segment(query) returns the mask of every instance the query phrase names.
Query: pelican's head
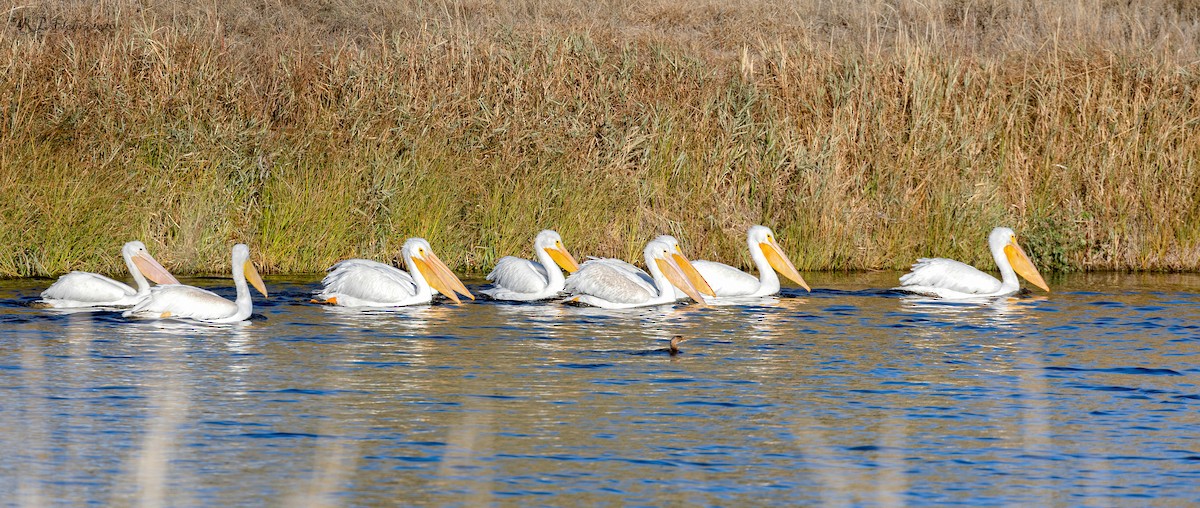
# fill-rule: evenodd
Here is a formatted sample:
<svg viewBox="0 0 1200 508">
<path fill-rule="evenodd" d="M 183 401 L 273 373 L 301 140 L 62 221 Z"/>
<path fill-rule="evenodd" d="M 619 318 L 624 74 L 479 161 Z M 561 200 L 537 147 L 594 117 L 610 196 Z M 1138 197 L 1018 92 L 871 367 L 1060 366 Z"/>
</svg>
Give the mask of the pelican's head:
<svg viewBox="0 0 1200 508">
<path fill-rule="evenodd" d="M 707 283 L 680 251 L 677 242 L 666 241 L 662 236 L 648 243 L 644 250 L 645 259 L 648 263 L 654 263 L 671 284 L 678 288 L 694 300 L 702 305 L 707 305 L 694 281 L 699 280 L 707 287 Z M 668 236 L 666 238 L 675 239 Z"/>
<path fill-rule="evenodd" d="M 775 239 L 775 235 L 771 229 L 760 225 L 756 225 L 749 228 L 747 243 L 752 252 L 757 248 L 761 250 L 772 268 L 799 285 L 811 292 L 810 288 L 798 272 L 788 257 Z"/>
<path fill-rule="evenodd" d="M 233 266 L 241 266 L 245 277 L 264 297 L 269 297 L 264 282 L 254 266 L 250 261 L 250 252 L 247 245 L 238 243 L 234 246 L 232 250 L 231 258 Z"/>
<path fill-rule="evenodd" d="M 555 263 L 568 272 L 573 273 L 579 269 L 578 263 L 575 259 L 564 246 L 560 235 L 556 232 L 552 230 L 543 230 L 535 237 L 535 249 L 541 249 L 548 253 Z"/>
<path fill-rule="evenodd" d="M 673 235 L 661 235 L 651 242 L 660 242 L 668 247 L 671 252 L 678 257 L 677 261 L 680 267 L 696 289 L 702 294 L 710 296 L 715 296 L 715 292 L 699 272 L 687 260 L 683 254 L 678 241 Z"/>
<path fill-rule="evenodd" d="M 430 286 L 456 303 L 462 303 L 456 294 L 456 292 L 474 300 L 475 298 L 454 274 L 434 253 L 428 241 L 422 238 L 415 237 L 407 240 L 403 246 L 401 252 L 403 258 L 417 269 Z"/>
<path fill-rule="evenodd" d="M 1018 243 L 1013 230 L 1006 227 L 997 227 L 989 234 L 989 247 L 994 252 L 1002 251 L 1015 272 L 1036 286 L 1048 292 L 1050 289 L 1030 259 Z"/>
<path fill-rule="evenodd" d="M 122 254 L 133 257 L 139 253 L 148 252 L 146 247 L 143 242 L 134 240 L 126 243 L 122 249 Z"/>
<path fill-rule="evenodd" d="M 140 273 L 148 279 L 158 284 L 179 284 L 179 281 L 155 259 L 151 256 L 143 243 L 139 241 L 130 241 L 125 244 L 122 249 L 122 253 L 125 258 L 131 260 Z"/>
</svg>

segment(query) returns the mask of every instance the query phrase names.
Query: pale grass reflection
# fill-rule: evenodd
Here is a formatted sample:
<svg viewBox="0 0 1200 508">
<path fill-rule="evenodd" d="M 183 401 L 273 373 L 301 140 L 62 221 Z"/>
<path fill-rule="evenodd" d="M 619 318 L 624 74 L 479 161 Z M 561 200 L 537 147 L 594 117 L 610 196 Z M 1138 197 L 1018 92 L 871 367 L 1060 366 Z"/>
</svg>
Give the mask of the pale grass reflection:
<svg viewBox="0 0 1200 508">
<path fill-rule="evenodd" d="M 144 355 L 154 357 L 153 361 L 146 362 L 146 369 L 142 374 L 142 388 L 145 392 L 147 414 L 144 435 L 137 449 L 128 460 L 128 473 L 131 477 L 130 484 L 137 486 L 134 494 L 137 504 L 148 507 L 157 507 L 172 504 L 189 504 L 189 500 L 169 495 L 168 484 L 175 475 L 171 465 L 172 459 L 177 455 L 180 438 L 180 428 L 188 419 L 190 404 L 189 388 L 193 383 L 188 371 L 186 357 L 190 339 L 210 327 L 180 321 L 164 320 L 147 322 L 132 322 L 118 328 L 118 335 L 138 347 Z M 192 484 L 192 479 L 184 479 L 183 484 Z"/>
<path fill-rule="evenodd" d="M 335 419 L 331 418 L 321 424 L 319 428 L 322 438 L 318 439 L 312 453 L 312 475 L 294 488 L 283 506 L 329 507 L 342 505 L 336 495 L 358 466 L 359 446 L 352 440 L 330 434 L 337 429 L 334 423 Z"/>
<path fill-rule="evenodd" d="M 282 506 L 328 507 L 343 505 L 337 497 L 357 469 L 362 455 L 360 442 L 348 437 L 350 423 L 345 417 L 345 410 L 356 405 L 354 392 L 358 390 L 375 391 L 379 388 L 367 385 L 359 370 L 353 369 L 312 368 L 307 379 L 310 388 L 324 390 L 333 389 L 339 392 L 322 395 L 324 403 L 311 407 L 317 423 L 315 432 L 319 437 L 314 440 L 307 456 L 297 456 L 297 463 L 309 462 L 309 473 L 290 489 Z M 365 313 L 340 313 L 332 314 L 355 325 L 344 327 L 345 340 L 332 344 L 318 342 L 305 345 L 319 351 L 320 364 L 328 366 L 348 366 L 362 351 L 377 347 L 380 337 L 368 327 L 395 325 L 397 321 L 408 321 L 386 312 L 369 311 Z"/>
<path fill-rule="evenodd" d="M 1021 426 L 1020 433 L 1021 445 L 1026 456 L 1050 456 L 1054 454 L 1049 415 L 1049 387 L 1046 377 L 1045 363 L 1042 358 L 1044 354 L 1044 342 L 1040 336 L 1026 335 L 1020 339 L 1016 353 L 1018 364 L 1017 372 L 1019 389 L 1023 396 L 1019 399 L 1020 403 Z M 1050 506 L 1052 501 L 1050 488 L 1039 488 L 1035 490 L 1040 497 L 1039 506 Z M 1048 487 L 1052 484 L 1049 478 L 1039 477 L 1029 480 L 1041 487 Z"/>
<path fill-rule="evenodd" d="M 879 471 L 877 482 L 876 502 L 879 506 L 892 507 L 898 507 L 906 505 L 903 495 L 908 487 L 905 459 L 908 448 L 908 430 L 907 420 L 900 418 L 886 418 L 881 422 L 880 441 L 877 459 Z"/>
<path fill-rule="evenodd" d="M 197 348 L 214 351 L 228 351 L 220 360 L 225 369 L 222 379 L 222 387 L 232 395 L 245 396 L 251 388 L 252 381 L 248 379 L 256 364 L 253 354 L 259 346 L 256 335 L 266 333 L 267 324 L 252 321 L 224 324 L 210 324 L 184 320 L 166 319 L 162 320 L 129 320 L 115 328 L 116 335 L 124 345 L 152 358 L 142 376 L 147 404 L 144 436 L 137 449 L 128 460 L 128 472 L 137 504 L 149 507 L 194 503 L 186 497 L 182 499 L 168 487 L 171 483 L 194 484 L 199 480 L 180 477 L 170 464 L 180 453 L 181 429 L 192 417 L 192 394 L 189 388 L 197 383 L 191 374 L 189 352 Z"/>
<path fill-rule="evenodd" d="M 494 490 L 493 469 L 480 458 L 493 456 L 495 431 L 494 412 L 489 399 L 469 397 L 464 400 L 465 407 L 462 420 L 447 428 L 446 447 L 439 466 L 436 483 L 442 492 L 454 493 L 463 506 L 486 506 L 493 503 L 492 494 Z"/>
<path fill-rule="evenodd" d="M 69 386 L 76 389 L 83 389 L 95 375 L 90 359 L 89 351 L 97 335 L 95 317 L 90 313 L 73 313 L 67 317 L 64 337 L 67 343 L 67 357 L 64 362 L 68 365 L 65 376 Z M 72 439 L 68 446 L 68 452 L 71 462 L 79 461 L 86 451 L 82 443 L 77 443 Z M 71 423 L 69 428 L 83 428 L 84 416 L 76 412 L 72 412 L 68 418 Z"/>
<path fill-rule="evenodd" d="M 25 450 L 26 466 L 18 469 L 16 500 L 20 506 L 43 506 L 47 504 L 42 487 L 42 479 L 46 478 L 50 472 L 45 466 L 40 453 L 48 448 L 47 426 L 30 424 L 23 417 L 22 412 L 6 409 L 0 413 L 13 416 L 13 422 L 5 421 L 5 428 L 15 429 L 16 441 L 5 447 L 9 450 Z M 48 413 L 47 380 L 45 365 L 45 356 L 40 339 L 24 336 L 21 346 L 21 382 L 28 387 L 29 394 L 28 413 L 40 415 Z"/>
<path fill-rule="evenodd" d="M 825 506 L 842 506 L 848 504 L 847 494 L 850 487 L 847 479 L 853 471 L 852 465 L 842 458 L 843 454 L 832 447 L 824 425 L 815 419 L 802 416 L 794 426 L 796 444 L 803 463 L 807 468 L 809 473 L 815 475 L 820 486 L 821 504 Z"/>
<path fill-rule="evenodd" d="M 822 506 L 854 506 L 870 502 L 873 495 L 875 505 L 886 507 L 900 507 L 906 505 L 904 498 L 908 485 L 905 460 L 909 430 L 905 421 L 899 418 L 885 419 L 878 423 L 878 437 L 874 447 L 876 455 L 873 466 L 864 468 L 862 464 L 852 459 L 841 448 L 845 446 L 839 439 L 838 428 L 829 426 L 814 418 L 802 417 L 793 427 L 796 444 L 803 463 L 816 478 L 820 493 Z"/>
<path fill-rule="evenodd" d="M 949 302 L 919 298 L 905 298 L 903 310 L 941 321 L 944 326 L 919 326 L 910 328 L 910 333 L 920 339 L 921 346 L 937 349 L 959 346 L 965 341 L 975 341 L 978 345 L 1003 350 L 1005 354 L 993 357 L 989 361 L 976 361 L 978 370 L 1014 376 L 1017 391 L 1023 395 L 1018 399 L 1019 409 L 1019 444 L 1026 456 L 1047 456 L 1053 454 L 1054 445 L 1050 426 L 1049 387 L 1045 373 L 1043 334 L 1036 333 L 1037 317 L 1031 310 L 1047 301 L 1047 297 L 1040 295 L 1022 298 L 1015 297 L 963 302 Z M 1044 506 L 1052 504 L 1051 489 L 1035 488 L 1039 500 L 1036 504 Z M 1005 420 L 1008 409 L 998 405 L 995 408 L 997 421 Z M 965 324 L 979 327 L 975 332 L 960 332 L 954 328 Z M 1039 487 L 1051 485 L 1049 478 L 1031 479 Z"/>
<path fill-rule="evenodd" d="M 94 311 L 72 310 L 54 313 L 63 315 L 64 324 L 61 337 L 56 334 L 43 337 L 24 335 L 15 335 L 20 353 L 20 380 L 5 380 L 4 386 L 24 386 L 28 393 L 24 407 L 17 408 L 10 404 L 0 405 L 0 425 L 15 432 L 0 442 L 6 454 L 6 460 L 17 463 L 16 490 L 7 501 L 22 506 L 43 506 L 51 503 L 54 498 L 43 490 L 43 479 L 61 474 L 51 464 L 47 450 L 51 450 L 63 440 L 47 430 L 47 426 L 31 421 L 29 415 L 42 415 L 65 411 L 49 401 L 54 397 L 51 387 L 58 384 L 72 391 L 84 391 L 92 374 L 88 351 L 95 336 Z M 64 454 L 68 464 L 78 462 L 87 451 L 86 443 L 73 439 L 66 439 Z M 77 412 L 70 410 L 66 429 L 86 428 L 86 418 Z M 53 375 L 47 372 L 47 357 L 61 357 L 66 369 L 56 369 Z"/>
</svg>

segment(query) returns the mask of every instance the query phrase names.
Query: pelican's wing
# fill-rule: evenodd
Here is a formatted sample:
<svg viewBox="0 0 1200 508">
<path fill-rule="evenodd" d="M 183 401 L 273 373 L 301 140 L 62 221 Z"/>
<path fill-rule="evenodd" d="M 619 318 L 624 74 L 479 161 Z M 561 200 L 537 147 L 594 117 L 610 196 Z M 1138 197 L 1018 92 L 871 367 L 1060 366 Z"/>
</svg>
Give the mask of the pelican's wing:
<svg viewBox="0 0 1200 508">
<path fill-rule="evenodd" d="M 653 279 L 646 271 L 631 263 L 619 259 L 611 258 L 592 258 L 588 261 L 600 261 L 613 268 L 623 270 L 637 277 L 643 282 L 645 287 L 652 292 L 657 292 Z"/>
<path fill-rule="evenodd" d="M 702 260 L 696 260 L 691 263 L 710 285 L 718 297 L 727 296 L 740 296 L 752 294 L 759 289 L 761 282 L 758 278 L 731 266 L 718 262 Z"/>
<path fill-rule="evenodd" d="M 911 271 L 900 278 L 901 286 L 896 289 L 905 290 L 918 290 L 922 288 L 930 288 L 948 290 L 966 294 L 980 294 L 995 293 L 1001 289 L 1001 281 L 990 275 L 962 262 L 943 258 L 920 258 L 912 267 Z"/>
<path fill-rule="evenodd" d="M 549 286 L 548 274 L 545 267 L 536 262 L 512 256 L 505 256 L 498 261 L 494 269 L 486 276 L 487 280 L 492 281 L 495 286 L 504 288 L 519 293 L 535 293 L 543 291 Z"/>
<path fill-rule="evenodd" d="M 382 302 L 403 300 L 417 294 L 416 284 L 410 274 L 389 265 L 364 259 L 350 259 L 338 263 L 329 269 L 329 273 L 322 280 L 323 287 L 322 294 L 341 294 L 368 301 Z"/>
<path fill-rule="evenodd" d="M 235 303 L 207 290 L 191 286 L 171 284 L 152 287 L 149 296 L 129 310 L 125 315 L 144 317 L 181 317 L 202 320 L 215 320 L 228 317 L 236 313 L 237 307 Z"/>
<path fill-rule="evenodd" d="M 630 264 L 623 261 L 612 259 L 591 259 L 581 265 L 580 269 L 566 279 L 566 290 L 571 293 L 591 295 L 614 303 L 639 303 L 644 302 L 658 295 L 657 289 L 629 270 Z"/>
<path fill-rule="evenodd" d="M 128 285 L 104 276 L 90 272 L 74 271 L 62 276 L 48 288 L 41 293 L 42 299 L 69 300 L 83 302 L 104 302 L 113 301 L 136 294 L 136 290 Z"/>
</svg>

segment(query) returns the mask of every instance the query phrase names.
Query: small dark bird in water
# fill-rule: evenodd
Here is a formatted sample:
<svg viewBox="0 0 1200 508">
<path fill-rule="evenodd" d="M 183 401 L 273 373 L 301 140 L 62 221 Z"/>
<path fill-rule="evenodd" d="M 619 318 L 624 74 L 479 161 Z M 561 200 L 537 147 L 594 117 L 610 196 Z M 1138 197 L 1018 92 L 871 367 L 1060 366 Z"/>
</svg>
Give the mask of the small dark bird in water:
<svg viewBox="0 0 1200 508">
<path fill-rule="evenodd" d="M 626 351 L 613 350 L 593 351 L 591 352 L 619 352 L 627 354 L 641 356 L 656 355 L 666 353 L 673 357 L 681 353 L 678 345 L 686 340 L 682 335 L 675 335 L 671 340 L 668 348 L 662 348 Z"/>
<path fill-rule="evenodd" d="M 682 335 L 676 335 L 671 339 L 668 351 L 671 356 L 675 356 L 680 353 L 678 345 L 686 340 Z"/>
</svg>

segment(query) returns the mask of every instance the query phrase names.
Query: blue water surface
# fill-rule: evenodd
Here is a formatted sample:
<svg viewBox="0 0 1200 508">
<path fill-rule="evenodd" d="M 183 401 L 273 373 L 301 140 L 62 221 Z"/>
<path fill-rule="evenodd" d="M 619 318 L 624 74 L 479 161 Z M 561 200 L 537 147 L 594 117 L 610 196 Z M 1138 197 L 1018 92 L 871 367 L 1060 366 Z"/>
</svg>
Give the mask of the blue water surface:
<svg viewBox="0 0 1200 508">
<path fill-rule="evenodd" d="M 629 311 L 480 301 L 381 311 L 335 309 L 306 303 L 318 278 L 267 278 L 273 297 L 256 301 L 256 318 L 243 324 L 218 326 L 125 320 L 115 312 L 38 310 L 27 305 L 50 280 L 0 281 L 0 488 L 8 505 L 480 505 L 973 505 L 1196 505 L 1200 497 L 1200 275 L 1086 274 L 1051 280 L 1054 291 L 983 303 L 948 303 L 902 297 L 887 290 L 898 274 L 805 274 L 815 289 L 786 288 L 781 297 L 732 306 L 671 306 Z M 232 297 L 227 279 L 186 280 Z M 667 341 L 676 333 L 687 338 L 677 356 L 667 353 Z"/>
</svg>

